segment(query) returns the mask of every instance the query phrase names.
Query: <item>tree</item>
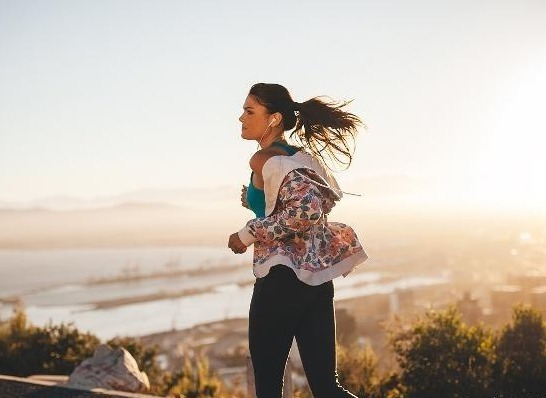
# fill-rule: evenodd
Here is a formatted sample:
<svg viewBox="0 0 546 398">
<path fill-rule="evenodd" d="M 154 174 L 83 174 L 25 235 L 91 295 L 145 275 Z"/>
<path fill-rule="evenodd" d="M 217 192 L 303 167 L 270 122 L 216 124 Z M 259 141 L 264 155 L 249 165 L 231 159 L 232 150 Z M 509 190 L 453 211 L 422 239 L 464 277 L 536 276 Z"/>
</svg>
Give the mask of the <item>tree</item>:
<svg viewBox="0 0 546 398">
<path fill-rule="evenodd" d="M 100 342 L 98 338 L 92 334 L 79 332 L 72 324 L 53 325 L 50 321 L 44 328 L 28 325 L 25 313 L 21 310 L 16 310 L 9 323 L 0 334 L 1 343 L 0 348 L 0 373 L 22 376 L 28 376 L 34 374 L 70 374 L 83 359 L 91 356 Z"/>
<path fill-rule="evenodd" d="M 490 391 L 492 368 L 493 345 L 494 341 L 492 333 L 480 326 L 468 327 L 461 320 L 461 316 L 453 306 L 442 312 L 428 312 L 425 317 L 416 321 L 411 327 L 393 332 L 391 336 L 391 342 L 401 370 L 400 380 L 406 391 L 407 398 L 481 398 L 490 395 Z"/>
<path fill-rule="evenodd" d="M 502 397 L 523 397 L 542 396 L 546 390 L 546 328 L 540 312 L 529 307 L 519 305 L 513 308 L 512 323 L 504 327 L 499 337 L 496 349 L 495 373 L 497 396 Z"/>
</svg>

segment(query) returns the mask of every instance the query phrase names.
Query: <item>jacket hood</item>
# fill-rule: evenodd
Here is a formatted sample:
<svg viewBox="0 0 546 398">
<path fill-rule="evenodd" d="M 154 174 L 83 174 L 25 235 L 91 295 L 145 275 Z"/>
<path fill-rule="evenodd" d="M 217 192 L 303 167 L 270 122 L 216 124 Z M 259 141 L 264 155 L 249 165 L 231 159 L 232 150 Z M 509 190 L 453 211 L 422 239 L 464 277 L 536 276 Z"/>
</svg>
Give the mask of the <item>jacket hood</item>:
<svg viewBox="0 0 546 398">
<path fill-rule="evenodd" d="M 298 169 L 309 169 L 315 171 L 322 180 L 320 184 L 331 191 L 336 199 L 341 199 L 343 194 L 336 180 L 330 172 L 319 160 L 306 152 L 301 151 L 291 156 L 273 156 L 266 161 L 262 169 L 262 174 L 264 181 L 264 189 L 266 205 L 265 210 L 265 215 L 268 216 L 274 211 L 276 204 L 279 190 L 286 176 L 291 172 Z"/>
</svg>

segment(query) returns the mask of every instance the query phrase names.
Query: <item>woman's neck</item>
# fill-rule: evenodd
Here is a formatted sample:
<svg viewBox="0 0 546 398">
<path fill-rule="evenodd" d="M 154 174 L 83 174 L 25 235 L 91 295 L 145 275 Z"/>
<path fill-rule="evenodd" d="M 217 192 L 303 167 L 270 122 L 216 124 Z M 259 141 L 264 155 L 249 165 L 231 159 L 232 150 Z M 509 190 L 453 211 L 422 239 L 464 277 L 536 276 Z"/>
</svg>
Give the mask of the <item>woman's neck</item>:
<svg viewBox="0 0 546 398">
<path fill-rule="evenodd" d="M 278 142 L 285 142 L 284 138 L 281 136 L 275 136 L 271 137 L 266 137 L 259 145 L 262 149 L 270 147 L 273 143 Z"/>
</svg>

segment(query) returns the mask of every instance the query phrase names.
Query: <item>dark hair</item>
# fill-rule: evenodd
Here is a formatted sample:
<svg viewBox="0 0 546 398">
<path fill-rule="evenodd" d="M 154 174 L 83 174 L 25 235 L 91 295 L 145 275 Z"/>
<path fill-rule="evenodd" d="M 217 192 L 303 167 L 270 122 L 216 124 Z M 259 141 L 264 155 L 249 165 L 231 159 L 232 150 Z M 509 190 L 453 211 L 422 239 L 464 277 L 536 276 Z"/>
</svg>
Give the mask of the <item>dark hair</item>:
<svg viewBox="0 0 546 398">
<path fill-rule="evenodd" d="M 289 138 L 294 138 L 303 146 L 319 157 L 326 163 L 325 155 L 336 164 L 348 167 L 351 163 L 354 150 L 354 140 L 356 136 L 358 126 L 363 124 L 359 117 L 341 109 L 351 101 L 337 102 L 325 97 L 315 97 L 302 103 L 294 102 L 289 92 L 284 86 L 277 84 L 257 83 L 251 87 L 249 94 L 253 96 L 259 103 L 267 108 L 270 113 L 281 112 L 284 131 L 294 129 Z"/>
</svg>

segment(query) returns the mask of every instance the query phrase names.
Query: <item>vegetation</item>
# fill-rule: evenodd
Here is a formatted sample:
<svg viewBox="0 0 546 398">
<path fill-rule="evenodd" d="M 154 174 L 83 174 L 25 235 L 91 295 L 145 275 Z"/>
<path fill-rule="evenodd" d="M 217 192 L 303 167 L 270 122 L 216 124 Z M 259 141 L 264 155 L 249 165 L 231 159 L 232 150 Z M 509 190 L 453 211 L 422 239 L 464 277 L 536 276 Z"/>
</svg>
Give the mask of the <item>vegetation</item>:
<svg viewBox="0 0 546 398">
<path fill-rule="evenodd" d="M 546 327 L 539 312 L 522 306 L 518 306 L 514 308 L 511 324 L 505 326 L 500 335 L 496 344 L 493 381 L 496 396 L 500 398 L 513 397 L 539 397 L 544 396 L 546 389 Z"/>
<path fill-rule="evenodd" d="M 390 346 L 395 355 L 397 366 L 386 373 L 379 372 L 377 359 L 370 347 L 339 345 L 338 370 L 340 382 L 360 397 L 373 398 L 456 398 L 509 397 L 528 398 L 542 396 L 546 389 L 546 326 L 539 311 L 521 305 L 514 308 L 511 322 L 498 331 L 494 331 L 483 325 L 471 326 L 465 325 L 456 309 L 452 307 L 440 312 L 432 311 L 408 324 L 400 324 L 390 330 Z M 34 374 L 69 374 L 84 359 L 91 356 L 101 341 L 90 333 L 81 333 L 72 325 L 48 325 L 42 328 L 28 325 L 24 312 L 18 310 L 8 322 L 0 327 L 0 374 L 23 376 Z M 122 346 L 134 356 L 141 370 L 147 373 L 152 387 L 150 393 L 157 395 L 194 398 L 203 397 L 244 397 L 243 391 L 226 390 L 217 376 L 211 371 L 205 358 L 186 358 L 176 372 L 163 372 L 157 363 L 157 347 L 146 347 L 134 338 L 112 339 L 106 343 L 113 347 Z M 308 389 L 295 392 L 296 397 L 311 397 Z"/>
<path fill-rule="evenodd" d="M 35 374 L 70 374 L 84 360 L 92 356 L 95 350 L 101 342 L 97 337 L 89 333 L 82 333 L 72 324 L 51 325 L 51 323 L 42 328 L 29 325 L 25 313 L 18 309 L 8 323 L 0 327 L 0 374 L 14 375 L 24 377 Z M 161 371 L 157 359 L 157 347 L 146 347 L 136 338 L 115 338 L 105 343 L 113 348 L 122 347 L 129 351 L 139 365 L 139 369 L 147 374 L 151 387 L 149 393 L 164 396 L 182 395 L 188 398 L 197 397 L 213 397 L 220 392 L 220 380 L 212 374 L 205 359 L 198 358 L 192 361 L 188 359 L 182 364 L 180 371 L 174 373 Z"/>
<path fill-rule="evenodd" d="M 84 359 L 93 355 L 94 350 L 100 343 L 99 339 L 93 335 L 79 332 L 76 328 L 70 325 L 55 325 L 49 324 L 42 328 L 28 325 L 26 315 L 20 310 L 15 312 L 9 322 L 0 329 L 0 374 L 16 375 L 25 377 L 34 374 L 69 374 Z"/>
<path fill-rule="evenodd" d="M 517 305 L 513 310 L 512 322 L 496 333 L 483 325 L 469 327 L 462 322 L 460 314 L 453 307 L 441 312 L 431 311 L 408 327 L 401 327 L 391 333 L 391 345 L 397 357 L 399 386 L 404 398 L 420 398 L 435 397 L 454 398 L 458 397 L 473 398 L 491 397 L 504 398 L 514 397 L 522 398 L 542 397 L 546 390 L 546 326 L 539 311 L 522 305 Z"/>
<path fill-rule="evenodd" d="M 400 369 L 400 381 L 406 388 L 406 398 L 432 398 L 443 397 L 447 398 L 486 397 L 490 389 L 493 358 L 493 333 L 481 326 L 468 327 L 461 320 L 461 315 L 452 307 L 443 312 L 429 312 L 426 317 L 415 322 L 409 329 L 399 331 L 393 334 L 391 341 Z"/>
</svg>

